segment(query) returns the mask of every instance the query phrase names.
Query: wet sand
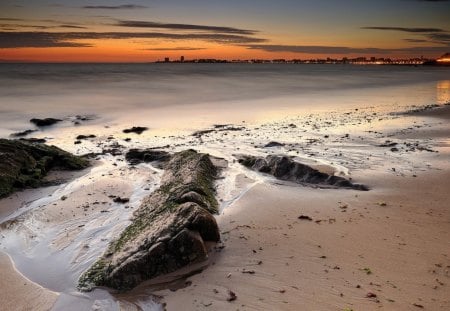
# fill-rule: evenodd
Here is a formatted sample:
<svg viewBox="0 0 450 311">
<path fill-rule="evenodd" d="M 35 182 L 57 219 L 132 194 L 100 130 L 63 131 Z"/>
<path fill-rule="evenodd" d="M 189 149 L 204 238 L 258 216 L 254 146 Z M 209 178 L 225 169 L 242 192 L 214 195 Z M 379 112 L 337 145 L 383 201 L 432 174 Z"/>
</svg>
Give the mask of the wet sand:
<svg viewBox="0 0 450 311">
<path fill-rule="evenodd" d="M 49 290 L 43 288 L 35 283 L 31 282 L 16 271 L 8 255 L 0 251 L 0 275 L 1 273 L 0 284 L 1 291 L 0 300 L 0 305 L 2 310 L 15 310 L 19 311 L 32 310 L 47 310 L 51 309 L 58 297 L 58 294 Z"/>
<path fill-rule="evenodd" d="M 141 147 L 177 142 L 169 151 L 183 150 L 189 147 L 228 158 L 229 166 L 223 180 L 219 181 L 219 196 L 222 200 L 222 212 L 217 217 L 224 244 L 212 253 L 210 266 L 201 273 L 187 279 L 184 287 L 176 291 L 164 290 L 155 292 L 167 306 L 167 310 L 294 310 L 303 309 L 338 310 L 412 309 L 447 310 L 450 306 L 450 243 L 450 218 L 448 184 L 449 177 L 450 131 L 445 120 L 417 114 L 413 116 L 393 117 L 380 114 L 374 119 L 374 108 L 323 117 L 317 115 L 301 116 L 264 125 L 249 126 L 240 131 L 217 131 L 196 139 L 190 137 L 168 137 L 152 143 L 153 137 L 141 136 L 126 147 Z M 142 197 L 157 186 L 154 167 L 130 169 L 123 159 L 107 155 L 95 170 L 59 189 L 32 211 L 21 215 L 15 231 L 30 234 L 24 241 L 30 241 L 37 259 L 47 263 L 42 272 L 26 265 L 20 252 L 16 252 L 19 270 L 38 283 L 56 290 L 60 278 L 44 276 L 52 264 L 41 254 L 48 250 L 76 257 L 74 262 L 65 262 L 57 268 L 68 280 L 62 280 L 69 292 L 74 289 L 77 277 L 102 251 L 118 226 L 122 226 L 131 212 L 125 205 L 112 204 L 111 194 L 130 197 L 133 208 L 137 208 Z M 246 170 L 232 160 L 231 152 L 261 154 L 281 153 L 300 156 L 302 160 L 324 170 L 346 175 L 372 188 L 370 192 L 305 187 L 276 181 Z M 0 300 L 13 301 L 19 310 L 32 307 L 33 292 L 15 288 L 0 294 Z M 12 212 L 11 204 L 30 201 L 19 192 L 14 198 L 0 201 L 0 205 Z M 17 282 L 21 282 L 22 276 L 1 260 L 1 269 Z M 118 304 L 134 309 L 137 305 L 131 295 L 122 297 Z M 268 149 L 261 146 L 273 139 L 282 141 L 287 146 Z M 395 140 L 399 149 L 395 152 L 379 145 L 387 140 Z M 80 146 L 89 152 L 89 144 L 98 144 L 95 140 Z M 56 309 L 66 307 L 64 300 L 58 300 Z M 236 294 L 237 299 L 229 302 L 230 290 Z M 52 304 L 39 306 L 36 310 L 48 310 Z M 302 215 L 311 217 L 311 221 L 298 219 Z M 93 300 L 82 306 L 88 311 Z M 64 146 L 74 146 L 72 140 Z M 105 223 L 113 229 L 103 229 Z M 0 246 L 5 247 L 6 239 Z M 71 271 L 67 277 L 64 272 Z"/>
</svg>

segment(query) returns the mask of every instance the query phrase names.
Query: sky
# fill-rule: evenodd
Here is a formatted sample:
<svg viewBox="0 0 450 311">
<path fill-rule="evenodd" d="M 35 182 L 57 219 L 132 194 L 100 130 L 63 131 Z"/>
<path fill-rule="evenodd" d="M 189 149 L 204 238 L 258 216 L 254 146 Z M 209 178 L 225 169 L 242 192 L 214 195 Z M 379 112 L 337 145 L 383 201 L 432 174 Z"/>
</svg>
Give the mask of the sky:
<svg viewBox="0 0 450 311">
<path fill-rule="evenodd" d="M 335 58 L 367 56 L 398 58 L 420 57 L 435 58 L 450 51 L 450 0 L 379 0 L 375 1 L 357 0 L 275 0 L 124 0 L 90 1 L 0 0 L 0 61 L 65 62 L 145 62 L 162 60 L 166 57 L 178 59 L 183 55 L 186 59 L 215 58 L 231 60 L 236 59 L 310 59 L 331 57 Z"/>
</svg>

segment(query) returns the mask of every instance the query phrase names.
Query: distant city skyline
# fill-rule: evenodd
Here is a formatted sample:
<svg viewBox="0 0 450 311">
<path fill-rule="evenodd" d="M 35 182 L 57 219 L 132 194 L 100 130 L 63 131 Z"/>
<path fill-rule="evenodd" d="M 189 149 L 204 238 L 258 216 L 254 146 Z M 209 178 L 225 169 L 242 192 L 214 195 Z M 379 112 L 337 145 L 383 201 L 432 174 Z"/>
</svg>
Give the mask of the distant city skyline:
<svg viewBox="0 0 450 311">
<path fill-rule="evenodd" d="M 187 59 L 223 59 L 229 61 L 239 59 L 301 59 L 373 57 L 397 58 L 437 58 L 450 50 L 450 22 L 448 16 L 450 0 L 381 0 L 377 1 L 351 0 L 334 1 L 328 0 L 307 1 L 301 0 L 259 0 L 201 1 L 197 0 L 107 1 L 48 1 L 2 0 L 0 4 L 0 61 L 65 62 L 151 62 L 167 58 L 178 59 L 183 56 Z"/>
</svg>

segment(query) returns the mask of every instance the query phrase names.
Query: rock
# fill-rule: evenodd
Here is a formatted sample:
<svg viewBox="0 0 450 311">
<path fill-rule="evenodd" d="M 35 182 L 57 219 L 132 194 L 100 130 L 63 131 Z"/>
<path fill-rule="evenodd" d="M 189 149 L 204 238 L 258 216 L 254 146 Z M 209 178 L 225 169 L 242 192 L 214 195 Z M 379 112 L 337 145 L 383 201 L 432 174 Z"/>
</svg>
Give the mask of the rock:
<svg viewBox="0 0 450 311">
<path fill-rule="evenodd" d="M 46 143 L 46 139 L 40 138 L 21 138 L 18 140 L 31 143 Z"/>
<path fill-rule="evenodd" d="M 229 290 L 228 293 L 227 301 L 230 302 L 235 301 L 237 298 L 237 296 L 233 291 Z"/>
<path fill-rule="evenodd" d="M 141 134 L 145 131 L 149 129 L 146 127 L 133 127 L 129 129 L 125 129 L 124 128 L 123 133 L 135 133 L 140 135 Z"/>
<path fill-rule="evenodd" d="M 156 161 L 163 162 L 167 162 L 169 161 L 171 156 L 168 152 L 159 150 L 149 149 L 131 149 L 126 153 L 125 157 L 127 161 L 131 164 L 135 165 L 144 162 L 152 162 Z"/>
<path fill-rule="evenodd" d="M 40 119 L 36 118 L 34 118 L 29 121 L 39 127 L 48 126 L 50 126 L 62 121 L 61 119 L 49 118 Z"/>
<path fill-rule="evenodd" d="M 51 169 L 78 170 L 86 167 L 90 164 L 86 159 L 75 156 L 56 147 L 47 145 L 19 140 L 14 140 L 0 139 L 0 197 L 6 196 L 16 190 L 31 187 L 39 187 L 42 183 L 42 179 Z"/>
<path fill-rule="evenodd" d="M 123 198 L 119 196 L 115 197 L 114 196 L 113 202 L 117 203 L 124 204 L 129 202 L 129 198 Z"/>
<path fill-rule="evenodd" d="M 270 142 L 263 147 L 269 148 L 272 147 L 281 147 L 285 145 L 282 143 L 277 142 L 273 141 L 271 142 Z"/>
<path fill-rule="evenodd" d="M 79 135 L 75 138 L 78 140 L 82 140 L 84 139 L 95 138 L 96 136 L 97 135 L 92 135 L 93 134 L 89 135 Z"/>
<path fill-rule="evenodd" d="M 375 298 L 378 296 L 376 294 L 372 292 L 368 292 L 366 295 L 367 298 Z"/>
<path fill-rule="evenodd" d="M 30 130 L 21 131 L 23 132 L 18 132 L 10 134 L 11 137 L 23 137 L 28 135 L 37 131 L 38 130 L 34 130 L 28 129 Z"/>
<path fill-rule="evenodd" d="M 303 220 L 311 221 L 313 220 L 310 216 L 304 215 L 300 215 L 298 218 L 298 219 Z"/>
<path fill-rule="evenodd" d="M 192 135 L 193 136 L 199 138 L 200 138 L 204 135 L 215 132 L 217 130 L 213 129 L 205 129 L 207 130 L 202 130 L 194 132 Z"/>
<path fill-rule="evenodd" d="M 105 286 L 121 290 L 129 290 L 144 281 L 176 270 L 189 264 L 205 260 L 208 255 L 205 245 L 206 241 L 217 242 L 221 239 L 215 218 L 210 214 L 217 212 L 218 204 L 215 197 L 213 183 L 217 174 L 217 169 L 212 163 L 208 155 L 198 153 L 192 150 L 187 150 L 173 155 L 170 161 L 166 164 L 160 187 L 149 196 L 143 200 L 142 204 L 133 216 L 132 223 L 115 239 L 111 243 L 106 251 L 91 268 L 86 271 L 80 278 L 78 288 L 84 291 L 92 290 L 96 286 Z"/>
<path fill-rule="evenodd" d="M 301 184 L 308 184 L 326 186 L 330 186 L 340 188 L 344 188 L 367 191 L 369 187 L 359 184 L 354 184 L 348 180 L 342 177 L 327 174 L 319 171 L 304 164 L 295 161 L 289 157 L 285 156 L 280 156 L 270 155 L 265 158 L 252 156 L 238 156 L 238 161 L 243 165 L 258 172 L 270 174 L 278 179 L 282 180 L 295 182 Z"/>
<path fill-rule="evenodd" d="M 398 145 L 398 143 L 390 141 L 391 140 L 386 140 L 388 141 L 384 141 L 386 142 L 377 146 L 382 147 L 396 147 L 394 146 Z"/>
</svg>

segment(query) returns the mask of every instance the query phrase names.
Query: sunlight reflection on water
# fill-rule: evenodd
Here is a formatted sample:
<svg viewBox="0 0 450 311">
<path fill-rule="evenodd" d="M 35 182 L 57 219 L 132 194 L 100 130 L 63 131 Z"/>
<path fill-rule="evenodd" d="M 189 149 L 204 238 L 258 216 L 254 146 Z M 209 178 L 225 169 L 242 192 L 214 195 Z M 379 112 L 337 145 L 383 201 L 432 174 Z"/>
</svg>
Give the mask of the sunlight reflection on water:
<svg viewBox="0 0 450 311">
<path fill-rule="evenodd" d="M 449 102 L 450 100 L 450 80 L 443 80 L 437 82 L 436 89 L 437 94 L 436 96 L 436 100 L 438 104 L 445 104 Z"/>
</svg>

